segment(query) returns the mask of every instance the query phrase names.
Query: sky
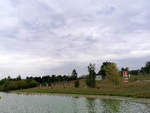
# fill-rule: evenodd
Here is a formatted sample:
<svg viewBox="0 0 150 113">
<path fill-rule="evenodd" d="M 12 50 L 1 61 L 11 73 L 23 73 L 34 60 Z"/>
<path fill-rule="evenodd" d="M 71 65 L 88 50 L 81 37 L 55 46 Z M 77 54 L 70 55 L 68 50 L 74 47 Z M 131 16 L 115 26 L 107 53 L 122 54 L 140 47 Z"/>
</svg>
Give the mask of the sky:
<svg viewBox="0 0 150 113">
<path fill-rule="evenodd" d="M 18 75 L 22 75 L 23 77 L 31 75 L 36 76 L 56 74 L 70 74 L 75 67 L 79 75 L 86 74 L 87 72 L 87 67 L 89 63 L 96 63 L 96 70 L 98 71 L 103 61 L 111 61 L 117 64 L 118 68 L 127 66 L 131 69 L 137 69 L 144 65 L 148 61 L 150 60 L 150 9 L 150 0 L 28 0 L 0 0 L 0 78 L 8 76 L 15 77 Z"/>
</svg>

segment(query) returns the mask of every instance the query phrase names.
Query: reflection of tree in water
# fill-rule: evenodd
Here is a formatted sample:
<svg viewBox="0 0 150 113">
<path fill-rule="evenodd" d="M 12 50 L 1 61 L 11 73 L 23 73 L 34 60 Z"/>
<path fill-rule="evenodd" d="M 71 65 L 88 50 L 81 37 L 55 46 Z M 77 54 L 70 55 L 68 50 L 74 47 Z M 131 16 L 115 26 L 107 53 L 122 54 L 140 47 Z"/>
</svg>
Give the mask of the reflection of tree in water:
<svg viewBox="0 0 150 113">
<path fill-rule="evenodd" d="M 96 103 L 94 98 L 86 98 L 87 107 L 88 109 L 88 113 L 96 113 Z"/>
<path fill-rule="evenodd" d="M 145 103 L 141 103 L 129 101 L 123 101 L 121 104 L 121 112 L 132 113 L 150 113 L 150 104 Z"/>
<path fill-rule="evenodd" d="M 77 109 L 78 106 L 77 105 L 78 97 L 73 97 L 72 99 L 72 103 L 73 113 L 78 113 L 78 107 Z"/>
<path fill-rule="evenodd" d="M 107 99 L 102 99 L 101 102 L 102 109 L 103 113 L 118 113 L 120 108 L 120 101 Z"/>
</svg>

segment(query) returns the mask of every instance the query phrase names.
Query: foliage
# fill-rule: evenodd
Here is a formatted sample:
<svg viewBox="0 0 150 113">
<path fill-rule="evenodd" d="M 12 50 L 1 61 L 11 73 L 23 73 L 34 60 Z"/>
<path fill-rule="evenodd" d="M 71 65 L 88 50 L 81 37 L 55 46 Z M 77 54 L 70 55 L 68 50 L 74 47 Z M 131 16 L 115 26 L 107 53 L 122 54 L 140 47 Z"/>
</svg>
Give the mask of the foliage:
<svg viewBox="0 0 150 113">
<path fill-rule="evenodd" d="M 102 106 L 104 106 L 104 110 L 103 108 L 104 111 L 102 112 L 107 113 L 118 113 L 119 111 L 120 106 L 120 102 L 118 100 L 114 100 L 108 99 L 110 100 L 107 99 L 103 99 L 102 102 Z"/>
<path fill-rule="evenodd" d="M 17 80 L 21 80 L 21 76 L 20 75 L 15 79 Z"/>
<path fill-rule="evenodd" d="M 60 82 L 69 82 L 77 79 L 77 74 L 76 70 L 73 70 L 72 75 L 71 76 L 67 75 L 62 75 L 64 76 L 60 75 L 57 76 L 55 75 L 49 76 L 51 75 L 47 75 L 40 77 L 28 77 L 25 79 L 30 80 L 28 79 L 34 80 L 45 86 L 48 84 L 49 86 L 54 85 L 55 85 Z"/>
<path fill-rule="evenodd" d="M 74 83 L 74 87 L 77 88 L 80 86 L 79 80 L 76 80 Z"/>
<path fill-rule="evenodd" d="M 80 88 L 74 88 L 74 83 L 74 81 L 70 82 L 71 83 L 66 83 L 66 86 L 68 86 L 64 88 L 63 89 L 62 84 L 63 83 L 57 84 L 58 86 L 54 88 L 44 87 L 43 88 L 39 87 L 27 89 L 14 91 L 15 92 L 20 92 L 37 93 L 50 93 L 67 94 L 72 94 L 89 95 L 102 95 L 119 96 L 133 97 L 146 98 L 150 98 L 150 82 L 135 82 L 121 83 L 121 87 L 117 88 L 112 85 L 108 80 L 97 81 L 97 83 L 96 85 L 100 87 L 100 89 L 94 88 L 89 88 L 85 87 L 86 85 L 84 80 L 80 80 Z M 73 86 L 73 87 L 69 87 L 72 86 Z M 150 76 L 149 77 L 150 79 Z"/>
<path fill-rule="evenodd" d="M 71 76 L 73 80 L 76 80 L 77 79 L 77 75 L 78 75 L 75 69 L 72 71 L 72 72 Z"/>
<path fill-rule="evenodd" d="M 72 87 L 78 87 L 79 84 L 81 88 L 82 87 L 83 87 L 80 81 L 80 85 L 78 81 L 79 80 L 84 79 L 84 82 L 86 78 L 86 83 L 84 87 L 89 86 L 87 87 L 94 88 L 96 85 L 95 77 L 96 77 L 95 69 L 95 65 L 93 64 L 89 64 L 88 69 L 89 74 L 78 77 L 78 74 L 74 68 L 72 72 L 70 75 L 47 75 L 39 77 L 26 77 L 26 79 L 22 79 L 20 75 L 16 78 L 11 78 L 9 75 L 8 77 L 1 80 L 0 81 L 0 90 L 7 90 L 24 89 L 34 87 L 40 84 L 40 86 L 51 86 L 51 88 L 53 88 L 59 84 L 63 84 L 62 85 L 63 88 Z M 120 83 L 120 75 L 118 69 L 117 69 L 115 64 L 111 62 L 104 62 L 100 68 L 98 74 L 102 75 L 103 79 L 105 78 L 110 81 L 115 85 L 119 85 Z M 139 76 L 134 76 L 129 79 L 129 83 L 131 81 L 143 80 L 144 79 L 142 78 L 147 79 L 143 81 L 149 80 L 148 76 L 150 75 L 150 62 L 147 62 L 145 66 L 140 69 L 136 70 L 131 70 L 130 69 L 129 74 L 133 75 L 137 75 Z M 71 87 L 70 85 L 71 81 L 74 81 L 74 85 L 73 83 Z M 128 70 L 128 68 L 123 68 L 120 70 Z M 97 86 L 100 90 L 102 86 Z M 106 83 L 105 85 L 107 85 Z M 145 75 L 147 76 L 144 76 Z M 139 79 L 140 77 L 140 80 Z"/>
<path fill-rule="evenodd" d="M 96 82 L 95 79 L 96 75 L 95 70 L 95 64 L 89 64 L 88 68 L 89 74 L 87 77 L 86 82 L 87 86 L 93 88 L 96 86 Z"/>
<path fill-rule="evenodd" d="M 140 74 L 140 70 L 138 68 L 137 70 L 133 70 L 129 71 L 129 74 L 134 75 L 139 75 Z"/>
<path fill-rule="evenodd" d="M 23 89 L 30 88 L 38 86 L 38 82 L 37 82 L 34 80 L 29 81 L 23 80 L 11 81 L 13 80 L 6 80 L 1 86 L 0 90 L 5 91 L 7 91 L 19 89 Z"/>
<path fill-rule="evenodd" d="M 98 74 L 103 76 L 102 77 L 104 80 L 106 76 L 106 71 L 107 67 L 112 63 L 110 62 L 103 62 L 102 66 L 101 66 L 99 71 Z"/>
<path fill-rule="evenodd" d="M 117 68 L 115 63 L 111 63 L 111 64 L 107 66 L 106 71 L 106 76 L 107 80 L 108 80 L 113 83 L 113 84 L 117 86 L 118 85 L 119 85 L 121 81 L 120 74 Z"/>
<path fill-rule="evenodd" d="M 0 90 L 6 91 L 20 89 L 30 88 L 35 87 L 39 84 L 43 85 L 44 86 L 50 86 L 54 85 L 53 86 L 57 84 L 55 83 L 63 82 L 67 82 L 67 83 L 74 80 L 77 80 L 77 73 L 75 69 L 72 71 L 72 75 L 71 76 L 67 75 L 61 76 L 63 75 L 57 75 L 59 76 L 53 75 L 51 76 L 47 75 L 40 77 L 26 77 L 26 79 L 24 80 L 22 80 L 20 75 L 16 78 L 11 78 L 9 75 L 8 77 L 1 80 L 0 81 Z"/>
<path fill-rule="evenodd" d="M 142 67 L 140 68 L 142 69 L 132 70 L 128 72 L 132 75 L 145 75 L 150 74 L 150 61 L 146 62 L 146 63 L 144 67 Z"/>
<path fill-rule="evenodd" d="M 144 68 L 143 66 L 141 69 L 141 73 L 146 74 L 150 74 L 150 62 L 147 62 Z"/>
</svg>

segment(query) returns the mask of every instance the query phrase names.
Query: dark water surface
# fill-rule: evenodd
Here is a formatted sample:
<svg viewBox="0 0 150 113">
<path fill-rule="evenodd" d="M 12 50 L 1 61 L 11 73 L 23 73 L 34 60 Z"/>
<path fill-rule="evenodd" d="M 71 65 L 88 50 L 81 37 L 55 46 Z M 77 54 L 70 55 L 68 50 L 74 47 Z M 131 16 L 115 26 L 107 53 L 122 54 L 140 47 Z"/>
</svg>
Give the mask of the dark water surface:
<svg viewBox="0 0 150 113">
<path fill-rule="evenodd" d="M 0 100 L 0 113 L 150 113 L 150 104 L 122 100 L 123 101 L 117 100 L 106 99 L 102 99 L 96 98 L 98 99 L 81 97 L 61 96 L 48 95 L 32 94 L 20 94 L 4 93 L 0 93 L 0 95 L 2 98 Z"/>
</svg>

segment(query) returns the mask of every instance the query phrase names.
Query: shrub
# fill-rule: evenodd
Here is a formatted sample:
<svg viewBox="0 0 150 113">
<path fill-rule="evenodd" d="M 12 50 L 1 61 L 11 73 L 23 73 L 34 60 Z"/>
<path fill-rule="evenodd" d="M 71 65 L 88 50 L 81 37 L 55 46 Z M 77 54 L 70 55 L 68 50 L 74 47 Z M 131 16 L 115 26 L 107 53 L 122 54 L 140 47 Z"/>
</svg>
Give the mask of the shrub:
<svg viewBox="0 0 150 113">
<path fill-rule="evenodd" d="M 74 87 L 77 88 L 80 86 L 79 80 L 76 80 L 74 83 Z"/>
<path fill-rule="evenodd" d="M 5 82 L 1 87 L 0 89 L 4 91 L 8 91 L 12 90 L 23 89 L 36 87 L 38 84 L 39 83 L 34 80 L 29 81 L 31 82 L 23 80 L 18 80 L 16 81 L 5 81 Z"/>
</svg>

